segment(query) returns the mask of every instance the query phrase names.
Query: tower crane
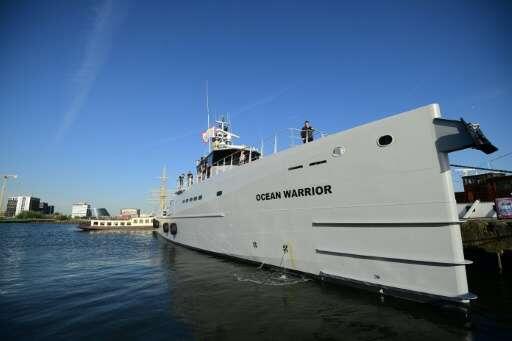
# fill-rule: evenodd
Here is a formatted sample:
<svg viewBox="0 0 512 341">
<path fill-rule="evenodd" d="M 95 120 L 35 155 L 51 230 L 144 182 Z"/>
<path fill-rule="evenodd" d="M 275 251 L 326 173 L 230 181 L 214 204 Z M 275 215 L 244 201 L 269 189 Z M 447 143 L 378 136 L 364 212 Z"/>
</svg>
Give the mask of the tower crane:
<svg viewBox="0 0 512 341">
<path fill-rule="evenodd" d="M 9 178 L 15 179 L 19 176 L 17 175 L 0 175 L 0 176 L 2 179 L 2 185 L 0 191 L 0 216 L 2 216 L 4 215 L 3 206 L 3 200 L 5 193 L 7 185 L 7 182 Z"/>
</svg>

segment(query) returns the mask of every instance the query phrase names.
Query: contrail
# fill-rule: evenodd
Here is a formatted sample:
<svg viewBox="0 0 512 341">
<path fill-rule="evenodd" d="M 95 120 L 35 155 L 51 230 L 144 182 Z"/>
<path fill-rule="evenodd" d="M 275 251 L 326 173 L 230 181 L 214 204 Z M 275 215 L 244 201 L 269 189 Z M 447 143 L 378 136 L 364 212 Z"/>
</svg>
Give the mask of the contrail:
<svg viewBox="0 0 512 341">
<path fill-rule="evenodd" d="M 274 94 L 261 98 L 240 108 L 232 113 L 230 116 L 231 118 L 239 114 L 250 111 L 254 110 L 255 108 L 259 106 L 268 104 L 274 101 L 280 97 L 291 89 L 295 87 L 293 86 L 289 86 Z"/>
<path fill-rule="evenodd" d="M 112 37 L 114 29 L 113 10 L 113 0 L 106 0 L 96 11 L 92 30 L 86 43 L 84 57 L 76 73 L 73 81 L 74 85 L 74 89 L 69 108 L 64 114 L 62 121 L 56 136 L 56 141 L 60 140 L 77 118 L 81 111 L 83 106 L 87 100 L 88 96 L 101 68 L 108 57 L 112 42 Z"/>
</svg>

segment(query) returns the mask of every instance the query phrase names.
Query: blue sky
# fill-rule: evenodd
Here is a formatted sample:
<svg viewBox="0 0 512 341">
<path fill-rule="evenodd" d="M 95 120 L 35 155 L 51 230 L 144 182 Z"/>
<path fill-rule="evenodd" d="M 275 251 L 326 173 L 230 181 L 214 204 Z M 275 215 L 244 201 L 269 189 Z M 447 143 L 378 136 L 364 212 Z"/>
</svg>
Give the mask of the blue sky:
<svg viewBox="0 0 512 341">
<path fill-rule="evenodd" d="M 259 145 L 261 139 L 266 139 L 265 149 L 270 150 L 271 136 L 277 131 L 281 147 L 287 145 L 286 128 L 299 126 L 308 118 L 316 128 L 328 132 L 335 132 L 406 110 L 435 102 L 440 103 L 444 116 L 479 122 L 500 151 L 489 157 L 472 149 L 451 155 L 452 162 L 483 166 L 492 158 L 512 151 L 511 131 L 512 83 L 512 1 L 255 1 L 251 2 L 209 1 L 103 1 L 1 1 L 0 9 L 0 173 L 17 173 L 21 178 L 9 183 L 8 195 L 31 194 L 55 204 L 58 211 L 69 213 L 73 202 L 85 200 L 116 214 L 121 207 L 138 207 L 151 210 L 150 191 L 158 187 L 158 176 L 164 164 L 168 166 L 172 185 L 177 174 L 192 168 L 194 162 L 206 149 L 199 136 L 206 126 L 205 101 L 205 80 L 209 81 L 211 113 L 228 113 L 242 143 Z M 512 157 L 507 157 L 493 163 L 496 168 L 512 169 Z"/>
</svg>

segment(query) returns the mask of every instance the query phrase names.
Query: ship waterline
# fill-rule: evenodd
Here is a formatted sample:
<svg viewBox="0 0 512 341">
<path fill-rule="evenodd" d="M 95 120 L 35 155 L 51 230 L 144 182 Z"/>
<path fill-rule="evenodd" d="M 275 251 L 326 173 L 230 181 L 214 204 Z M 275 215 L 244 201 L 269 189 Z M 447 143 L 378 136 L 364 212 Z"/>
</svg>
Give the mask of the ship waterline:
<svg viewBox="0 0 512 341">
<path fill-rule="evenodd" d="M 433 104 L 344 131 L 237 166 L 176 193 L 169 215 L 158 218 L 158 234 L 168 241 L 200 250 L 267 265 L 281 267 L 315 276 L 371 289 L 386 294 L 430 301 L 445 300 L 466 303 L 473 297 L 468 291 L 465 266 L 469 263 L 464 258 L 458 218 L 448 157 L 449 152 L 472 147 L 488 153 L 496 150 L 473 124 L 441 119 L 439 105 Z"/>
</svg>

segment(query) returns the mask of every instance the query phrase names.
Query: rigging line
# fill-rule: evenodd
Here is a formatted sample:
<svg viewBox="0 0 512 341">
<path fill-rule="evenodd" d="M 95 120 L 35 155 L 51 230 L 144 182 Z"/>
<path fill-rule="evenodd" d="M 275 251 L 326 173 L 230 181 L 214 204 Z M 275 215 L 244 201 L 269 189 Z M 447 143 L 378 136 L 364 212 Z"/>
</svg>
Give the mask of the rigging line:
<svg viewBox="0 0 512 341">
<path fill-rule="evenodd" d="M 506 173 L 512 174 L 512 171 L 510 170 L 504 170 L 488 168 L 479 167 L 469 166 L 464 165 L 450 164 L 450 166 L 454 167 L 470 169 L 482 170 L 491 171 L 497 172 Z"/>
<path fill-rule="evenodd" d="M 505 154 L 497 157 L 490 160 L 490 162 L 494 162 L 495 161 L 503 158 L 512 154 L 512 152 L 509 152 Z"/>
</svg>

